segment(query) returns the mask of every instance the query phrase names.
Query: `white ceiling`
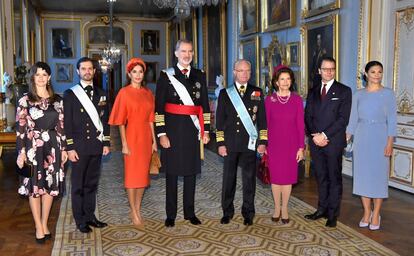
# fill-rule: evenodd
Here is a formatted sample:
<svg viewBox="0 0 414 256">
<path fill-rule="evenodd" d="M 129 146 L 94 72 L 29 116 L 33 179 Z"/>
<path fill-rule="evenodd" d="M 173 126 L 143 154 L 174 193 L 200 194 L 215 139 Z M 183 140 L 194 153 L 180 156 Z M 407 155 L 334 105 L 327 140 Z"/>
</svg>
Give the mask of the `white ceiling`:
<svg viewBox="0 0 414 256">
<path fill-rule="evenodd" d="M 100 13 L 105 14 L 109 12 L 109 3 L 105 0 L 30 0 L 35 7 L 37 9 L 42 12 L 47 12 L 70 13 Z M 152 3 L 152 0 L 117 0 L 114 4 L 114 16 L 127 15 L 142 17 L 169 18 L 173 13 L 173 9 L 160 9 Z"/>
</svg>

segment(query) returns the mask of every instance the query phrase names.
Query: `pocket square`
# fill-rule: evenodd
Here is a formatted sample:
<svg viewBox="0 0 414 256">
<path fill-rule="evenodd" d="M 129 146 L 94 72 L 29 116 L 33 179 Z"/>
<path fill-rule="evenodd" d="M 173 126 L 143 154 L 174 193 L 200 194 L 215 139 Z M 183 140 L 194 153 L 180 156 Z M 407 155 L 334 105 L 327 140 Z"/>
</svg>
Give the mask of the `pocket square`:
<svg viewBox="0 0 414 256">
<path fill-rule="evenodd" d="M 331 100 L 335 101 L 333 100 L 339 100 L 339 98 L 332 98 Z"/>
</svg>

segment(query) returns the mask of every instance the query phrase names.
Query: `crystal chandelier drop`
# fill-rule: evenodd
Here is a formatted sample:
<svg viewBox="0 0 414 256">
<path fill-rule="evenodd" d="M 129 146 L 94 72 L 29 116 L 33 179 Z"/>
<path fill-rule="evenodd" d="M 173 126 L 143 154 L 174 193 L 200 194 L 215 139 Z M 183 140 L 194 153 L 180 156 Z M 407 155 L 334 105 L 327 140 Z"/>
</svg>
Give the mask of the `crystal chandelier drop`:
<svg viewBox="0 0 414 256">
<path fill-rule="evenodd" d="M 184 19 L 190 16 L 192 6 L 194 8 L 200 7 L 204 5 L 214 5 L 216 6 L 219 2 L 224 0 L 154 0 L 153 3 L 159 8 L 174 8 L 174 14 L 180 19 Z"/>
<path fill-rule="evenodd" d="M 113 3 L 117 1 L 115 0 L 107 0 L 108 3 L 109 1 L 109 13 L 110 21 L 109 25 L 110 31 L 110 39 L 104 49 L 101 55 L 102 59 L 99 62 L 101 68 L 104 73 L 105 73 L 113 67 L 113 65 L 119 61 L 121 56 L 121 50 L 118 48 L 113 40 Z"/>
</svg>

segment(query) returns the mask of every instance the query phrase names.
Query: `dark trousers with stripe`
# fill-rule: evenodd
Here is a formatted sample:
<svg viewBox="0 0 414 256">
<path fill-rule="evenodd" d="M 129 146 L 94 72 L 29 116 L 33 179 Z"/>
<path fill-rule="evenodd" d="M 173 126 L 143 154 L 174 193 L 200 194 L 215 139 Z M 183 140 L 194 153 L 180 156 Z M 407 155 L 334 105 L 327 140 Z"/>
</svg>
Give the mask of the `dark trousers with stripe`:
<svg viewBox="0 0 414 256">
<path fill-rule="evenodd" d="M 196 182 L 196 175 L 189 175 L 183 177 L 184 181 L 183 188 L 183 202 L 184 218 L 191 218 L 195 216 L 194 203 L 195 192 Z M 175 219 L 177 214 L 177 197 L 178 175 L 172 175 L 166 174 L 166 210 L 167 218 L 171 219 Z"/>
<path fill-rule="evenodd" d="M 102 155 L 79 155 L 79 160 L 76 162 L 72 162 L 71 184 L 72 184 L 71 194 L 72 198 L 72 210 L 75 221 L 78 226 L 94 219 L 95 219 L 96 197 L 98 186 L 101 169 L 101 161 Z"/>
<path fill-rule="evenodd" d="M 240 164 L 242 171 L 242 187 L 243 195 L 242 214 L 244 218 L 253 218 L 255 214 L 255 209 L 254 202 L 256 186 L 256 153 L 252 151 L 250 152 L 227 152 L 228 156 L 224 157 L 223 184 L 222 182 L 222 205 L 223 215 L 232 218 L 234 214 L 234 200 L 237 177 L 237 169 Z"/>
</svg>

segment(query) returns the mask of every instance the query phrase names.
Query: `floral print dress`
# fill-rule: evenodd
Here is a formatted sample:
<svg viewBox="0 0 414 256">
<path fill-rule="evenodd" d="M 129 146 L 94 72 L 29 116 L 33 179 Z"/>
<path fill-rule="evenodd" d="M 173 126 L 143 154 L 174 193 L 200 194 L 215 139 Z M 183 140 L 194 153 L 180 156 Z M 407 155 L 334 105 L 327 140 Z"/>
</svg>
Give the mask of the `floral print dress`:
<svg viewBox="0 0 414 256">
<path fill-rule="evenodd" d="M 33 176 L 29 178 L 24 177 L 20 177 L 20 185 L 18 191 L 20 195 L 38 197 L 47 193 L 52 196 L 56 196 L 64 192 L 64 177 L 63 166 L 61 163 L 61 151 L 66 149 L 66 139 L 64 133 L 63 101 L 58 95 L 56 99 L 53 103 L 47 98 L 43 98 L 38 102 L 31 102 L 26 94 L 19 101 L 19 105 L 16 112 L 16 118 L 17 124 L 16 133 L 17 137 L 16 142 L 16 146 L 18 153 L 25 152 L 27 157 L 27 162 L 33 166 L 34 170 Z"/>
</svg>

